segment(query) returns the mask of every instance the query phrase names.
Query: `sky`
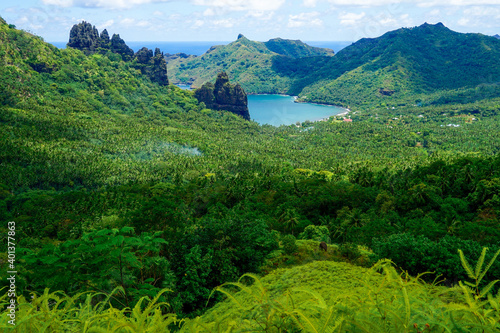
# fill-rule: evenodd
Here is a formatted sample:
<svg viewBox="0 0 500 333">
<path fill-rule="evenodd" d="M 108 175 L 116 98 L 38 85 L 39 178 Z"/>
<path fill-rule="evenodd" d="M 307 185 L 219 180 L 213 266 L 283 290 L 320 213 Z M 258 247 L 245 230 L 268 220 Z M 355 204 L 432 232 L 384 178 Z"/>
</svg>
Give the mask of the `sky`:
<svg viewBox="0 0 500 333">
<path fill-rule="evenodd" d="M 416 0 L 412 1 L 404 0 L 25 0 L 1 0 L 0 14 L 8 23 L 42 37 L 47 42 L 60 42 L 68 40 L 71 27 L 84 20 L 96 26 L 100 33 L 105 27 L 110 35 L 117 33 L 126 41 L 233 41 L 241 33 L 251 40 L 264 41 L 277 37 L 307 41 L 356 41 L 363 37 L 373 38 L 402 27 L 414 27 L 426 22 L 434 24 L 440 22 L 452 30 L 460 32 L 476 32 L 488 35 L 500 34 L 500 0 Z"/>
</svg>

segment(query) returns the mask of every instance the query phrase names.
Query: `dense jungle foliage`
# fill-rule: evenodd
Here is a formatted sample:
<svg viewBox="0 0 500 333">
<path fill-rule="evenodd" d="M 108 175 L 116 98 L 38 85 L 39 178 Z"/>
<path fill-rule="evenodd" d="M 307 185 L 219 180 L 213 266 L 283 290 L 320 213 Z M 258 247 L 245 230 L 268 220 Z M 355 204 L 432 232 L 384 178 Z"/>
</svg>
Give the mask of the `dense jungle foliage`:
<svg viewBox="0 0 500 333">
<path fill-rule="evenodd" d="M 434 86 L 429 98 L 408 105 L 403 97 L 352 108 L 350 124 L 334 116 L 327 121 L 280 127 L 260 126 L 228 112 L 209 110 L 188 91 L 154 82 L 140 70 L 135 59 L 124 60 L 116 52 L 86 54 L 73 48 L 59 50 L 37 37 L 0 21 L 0 91 L 0 237 L 6 242 L 8 221 L 16 221 L 18 317 L 26 320 L 13 330 L 2 315 L 1 330 L 23 332 L 98 332 L 155 332 L 159 331 L 214 332 L 252 328 L 261 332 L 377 332 L 385 329 L 400 332 L 497 332 L 499 327 L 500 303 L 496 277 L 500 276 L 500 260 L 494 260 L 500 248 L 500 201 L 499 112 L 500 97 L 495 84 L 480 85 L 472 79 L 462 87 Z M 6 284 L 7 252 L 1 252 L 2 286 Z M 328 252 L 319 251 L 320 241 L 328 242 Z M 3 310 L 9 301 L 5 295 L 0 300 Z"/>
</svg>

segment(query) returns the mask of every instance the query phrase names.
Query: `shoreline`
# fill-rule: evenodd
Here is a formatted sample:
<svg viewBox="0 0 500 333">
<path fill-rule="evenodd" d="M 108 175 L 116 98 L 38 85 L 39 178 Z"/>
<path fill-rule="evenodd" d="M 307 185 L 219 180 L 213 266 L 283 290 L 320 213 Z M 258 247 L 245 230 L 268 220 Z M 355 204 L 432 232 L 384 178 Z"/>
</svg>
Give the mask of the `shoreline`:
<svg viewBox="0 0 500 333">
<path fill-rule="evenodd" d="M 341 115 L 339 116 L 347 115 L 347 114 L 352 111 L 348 108 L 342 106 L 331 104 L 318 103 L 301 101 L 297 101 L 298 97 L 299 96 L 293 95 L 282 94 L 270 93 L 258 93 L 260 94 L 255 93 L 251 93 L 246 95 L 250 95 L 256 96 L 261 95 L 276 95 L 286 97 L 292 97 L 294 103 L 298 103 L 309 104 L 340 108 L 340 109 L 346 110 L 344 112 L 334 115 Z M 325 119 L 327 118 L 322 118 Z"/>
<path fill-rule="evenodd" d="M 296 99 L 294 99 L 294 103 L 297 103 L 312 104 L 325 106 L 336 107 L 345 110 L 344 112 L 337 114 L 338 115 L 347 115 L 347 114 L 352 111 L 348 108 L 341 106 L 332 104 L 318 103 L 302 101 L 297 101 L 298 97 L 299 96 L 292 96 Z"/>
</svg>

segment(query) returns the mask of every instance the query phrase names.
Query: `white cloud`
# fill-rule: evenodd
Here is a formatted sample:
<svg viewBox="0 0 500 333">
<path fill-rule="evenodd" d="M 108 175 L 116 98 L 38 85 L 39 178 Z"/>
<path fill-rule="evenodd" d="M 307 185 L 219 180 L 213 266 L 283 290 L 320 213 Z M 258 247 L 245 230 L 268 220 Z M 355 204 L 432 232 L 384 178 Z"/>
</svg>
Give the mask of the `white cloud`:
<svg viewBox="0 0 500 333">
<path fill-rule="evenodd" d="M 234 20 L 232 19 L 222 19 L 220 20 L 215 20 L 211 21 L 211 25 L 216 26 L 214 27 L 231 28 L 234 26 Z"/>
<path fill-rule="evenodd" d="M 231 11 L 273 11 L 279 9 L 285 2 L 285 0 L 192 0 L 191 2 L 196 5 L 214 7 L 218 8 L 222 8 Z"/>
<path fill-rule="evenodd" d="M 339 15 L 340 23 L 341 25 L 348 26 L 353 26 L 358 24 L 360 20 L 361 20 L 366 16 L 365 12 L 363 12 L 359 14 L 353 13 L 343 13 Z"/>
<path fill-rule="evenodd" d="M 213 16 L 215 15 L 215 11 L 211 8 L 208 8 L 203 12 L 203 16 Z"/>
<path fill-rule="evenodd" d="M 473 6 L 475 7 L 471 7 L 464 10 L 463 13 L 468 16 L 485 17 L 489 16 L 490 18 L 491 16 L 498 17 L 500 14 L 500 9 L 498 8 L 487 7 L 481 6 Z"/>
<path fill-rule="evenodd" d="M 162 16 L 165 14 L 161 11 L 156 10 L 156 11 L 153 12 L 153 15 L 156 16 Z"/>
<path fill-rule="evenodd" d="M 97 26 L 97 29 L 100 31 L 109 27 L 113 25 L 115 20 L 111 19 L 107 21 L 102 24 Z"/>
<path fill-rule="evenodd" d="M 500 0 L 449 0 L 445 2 L 441 0 L 303 0 L 303 6 L 314 6 L 321 1 L 330 3 L 334 5 L 341 6 L 357 6 L 372 7 L 388 5 L 392 5 L 400 3 L 405 3 L 414 4 L 418 5 L 422 7 L 433 6 L 458 6 L 481 5 L 500 5 Z"/>
<path fill-rule="evenodd" d="M 41 0 L 46 5 L 53 5 L 61 7 L 79 7 L 100 8 L 104 8 L 123 9 L 145 4 L 171 1 L 169 0 Z"/>
<path fill-rule="evenodd" d="M 295 28 L 305 26 L 322 26 L 324 22 L 320 19 L 318 17 L 320 13 L 318 12 L 310 12 L 308 13 L 301 13 L 297 15 L 289 15 L 288 25 L 286 25 L 290 28 Z"/>
<path fill-rule="evenodd" d="M 136 21 L 134 20 L 136 19 L 130 18 L 125 18 L 121 20 L 120 23 L 124 25 L 134 25 Z"/>
<path fill-rule="evenodd" d="M 303 0 L 303 6 L 308 7 L 315 7 L 317 3 L 317 0 Z"/>
<path fill-rule="evenodd" d="M 341 6 L 357 6 L 372 7 L 388 5 L 392 5 L 396 3 L 407 2 L 414 2 L 416 1 L 404 0 L 397 1 L 395 0 L 328 0 L 328 2 L 334 5 Z"/>
<path fill-rule="evenodd" d="M 23 24 L 29 22 L 29 21 L 28 17 L 24 16 L 16 20 L 16 24 L 20 24 L 18 25 Z"/>
<path fill-rule="evenodd" d="M 205 22 L 201 20 L 196 20 L 193 25 L 193 28 L 199 28 L 203 26 Z"/>
<path fill-rule="evenodd" d="M 472 27 L 483 27 L 481 28 L 490 27 L 496 27 L 496 23 L 500 18 L 500 8 L 488 6 L 471 6 L 473 7 L 465 8 L 462 12 L 463 16 L 456 23 L 461 26 Z"/>
<path fill-rule="evenodd" d="M 254 19 L 257 19 L 261 21 L 267 21 L 271 20 L 274 16 L 274 11 L 250 11 L 246 16 L 246 17 L 250 17 Z"/>
<path fill-rule="evenodd" d="M 444 1 L 438 0 L 420 0 L 418 5 L 425 6 L 444 6 L 442 5 L 451 6 L 460 6 L 481 5 L 500 5 L 500 0 L 449 0 L 445 3 L 442 2 Z"/>
<path fill-rule="evenodd" d="M 53 5 L 61 7 L 69 7 L 74 6 L 74 1 L 72 0 L 42 0 L 42 2 L 46 5 Z"/>
</svg>

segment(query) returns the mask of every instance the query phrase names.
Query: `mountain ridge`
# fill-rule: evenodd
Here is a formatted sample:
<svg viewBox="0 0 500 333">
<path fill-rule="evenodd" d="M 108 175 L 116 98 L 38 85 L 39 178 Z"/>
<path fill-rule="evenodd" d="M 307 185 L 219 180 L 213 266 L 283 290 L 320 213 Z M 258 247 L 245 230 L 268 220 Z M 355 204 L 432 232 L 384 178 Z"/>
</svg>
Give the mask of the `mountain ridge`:
<svg viewBox="0 0 500 333">
<path fill-rule="evenodd" d="M 343 106 L 400 102 L 408 103 L 424 98 L 423 94 L 438 94 L 459 89 L 470 89 L 500 81 L 500 40 L 490 36 L 472 33 L 465 34 L 452 31 L 441 23 L 433 24 L 425 23 L 419 26 L 390 31 L 377 38 L 363 38 L 348 46 L 332 56 L 319 55 L 304 57 L 295 57 L 283 54 L 261 55 L 270 48 L 263 49 L 261 44 L 249 40 L 244 36 L 227 46 L 220 46 L 202 56 L 169 63 L 169 70 L 174 82 L 190 83 L 196 87 L 213 78 L 200 73 L 202 69 L 209 72 L 218 69 L 224 70 L 243 86 L 248 93 L 276 93 L 298 95 L 300 101 L 334 104 Z M 240 48 L 233 47 L 240 44 L 247 46 L 247 53 L 243 58 Z M 258 45 L 261 49 L 250 49 Z"/>
<path fill-rule="evenodd" d="M 272 39 L 267 42 L 260 42 L 252 41 L 240 34 L 236 40 L 226 45 L 215 45 L 202 55 L 197 57 L 183 57 L 177 54 L 167 56 L 169 76 L 174 83 L 189 84 L 198 89 L 203 83 L 214 80 L 218 73 L 224 71 L 235 81 L 241 84 L 247 93 L 258 93 L 263 91 L 262 85 L 265 91 L 272 93 L 282 93 L 290 83 L 288 78 L 277 75 L 272 70 L 273 61 L 274 57 L 289 57 L 293 59 L 304 56 L 308 57 L 322 55 L 327 56 L 333 56 L 334 52 L 330 49 L 313 47 L 297 40 L 287 40 L 279 38 Z"/>
</svg>

